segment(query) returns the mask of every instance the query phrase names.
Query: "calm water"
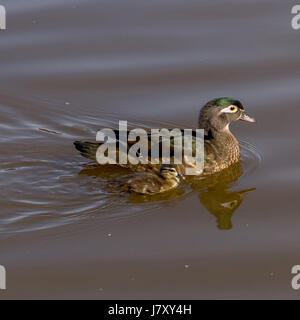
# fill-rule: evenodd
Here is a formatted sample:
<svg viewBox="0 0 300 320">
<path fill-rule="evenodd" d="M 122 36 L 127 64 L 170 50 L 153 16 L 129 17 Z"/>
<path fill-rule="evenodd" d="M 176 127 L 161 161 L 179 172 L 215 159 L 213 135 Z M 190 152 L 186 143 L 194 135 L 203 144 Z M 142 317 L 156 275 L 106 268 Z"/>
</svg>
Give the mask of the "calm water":
<svg viewBox="0 0 300 320">
<path fill-rule="evenodd" d="M 0 298 L 288 298 L 299 299 L 300 293 L 291 288 L 291 267 L 300 263 L 299 172 L 300 149 L 299 145 L 300 31 L 293 31 L 290 26 L 292 1 L 246 1 L 237 5 L 236 1 L 122 0 L 30 0 L 24 1 L 0 0 L 7 8 L 8 29 L 0 32 L 0 140 L 1 144 L 0 163 L 0 262 L 7 270 L 7 291 L 0 291 Z M 78 154 L 71 142 L 80 139 L 94 139 L 96 130 L 102 127 L 117 127 L 119 120 L 128 120 L 132 127 L 182 127 L 195 128 L 200 107 L 209 100 L 219 96 L 233 96 L 243 102 L 249 114 L 258 120 L 257 124 L 235 123 L 231 129 L 242 143 L 241 163 L 228 170 L 204 180 L 195 180 L 166 195 L 145 199 L 115 192 L 106 187 L 107 181 L 125 172 L 99 169 Z"/>
</svg>

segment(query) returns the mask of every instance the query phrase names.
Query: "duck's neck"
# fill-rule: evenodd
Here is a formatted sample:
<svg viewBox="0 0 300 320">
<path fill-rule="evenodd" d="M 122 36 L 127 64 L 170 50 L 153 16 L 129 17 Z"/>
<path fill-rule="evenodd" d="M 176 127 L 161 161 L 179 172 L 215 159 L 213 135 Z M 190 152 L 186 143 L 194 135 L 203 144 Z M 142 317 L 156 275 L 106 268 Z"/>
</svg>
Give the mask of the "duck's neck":
<svg viewBox="0 0 300 320">
<path fill-rule="evenodd" d="M 215 129 L 214 128 L 210 129 L 210 140 L 216 149 L 220 157 L 223 161 L 234 161 L 234 162 L 238 160 L 240 156 L 240 149 L 238 141 L 230 131 L 228 127 L 223 130 L 220 131 Z"/>
</svg>

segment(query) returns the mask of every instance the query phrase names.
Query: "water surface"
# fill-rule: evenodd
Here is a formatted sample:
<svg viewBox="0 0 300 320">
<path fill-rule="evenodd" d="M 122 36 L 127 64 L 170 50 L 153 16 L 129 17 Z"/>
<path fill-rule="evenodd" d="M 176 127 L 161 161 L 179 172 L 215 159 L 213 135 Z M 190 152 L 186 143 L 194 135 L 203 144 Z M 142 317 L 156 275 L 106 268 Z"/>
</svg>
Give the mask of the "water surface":
<svg viewBox="0 0 300 320">
<path fill-rule="evenodd" d="M 299 247 L 299 142 L 299 33 L 290 27 L 292 1 L 244 1 L 242 5 L 232 1 L 185 1 L 169 0 L 139 1 L 28 0 L 24 2 L 1 0 L 7 9 L 8 29 L 0 32 L 0 139 L 1 143 L 0 164 L 0 240 L 0 263 L 6 267 L 8 276 L 8 290 L 0 293 L 3 298 L 291 298 L 298 299 L 299 294 L 290 287 L 292 265 L 300 264 Z M 92 140 L 100 127 L 117 127 L 119 120 L 128 120 L 131 127 L 177 127 L 196 128 L 199 108 L 209 100 L 219 96 L 232 96 L 241 100 L 250 115 L 258 120 L 257 124 L 235 123 L 231 129 L 241 142 L 242 156 L 240 163 L 217 175 L 204 179 L 196 179 L 172 192 L 149 200 L 115 192 L 107 188 L 107 181 L 126 172 L 108 171 L 95 167 L 92 162 L 80 156 L 73 146 L 73 140 L 86 139 Z"/>
</svg>

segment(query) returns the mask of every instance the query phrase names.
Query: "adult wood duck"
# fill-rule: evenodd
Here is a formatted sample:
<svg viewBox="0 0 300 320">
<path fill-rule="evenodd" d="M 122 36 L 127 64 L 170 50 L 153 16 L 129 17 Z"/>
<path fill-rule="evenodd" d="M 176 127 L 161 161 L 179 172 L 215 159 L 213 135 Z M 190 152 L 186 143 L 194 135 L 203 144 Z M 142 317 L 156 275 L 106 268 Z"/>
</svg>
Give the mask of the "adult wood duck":
<svg viewBox="0 0 300 320">
<path fill-rule="evenodd" d="M 229 126 L 232 122 L 239 120 L 250 122 L 256 122 L 255 119 L 251 118 L 247 115 L 241 102 L 235 99 L 226 97 L 212 99 L 201 109 L 199 118 L 198 127 L 200 129 L 204 129 L 205 134 L 204 149 L 204 169 L 201 175 L 206 175 L 213 174 L 227 168 L 238 161 L 240 157 L 240 147 L 238 141 L 230 131 Z M 85 157 L 96 160 L 96 151 L 101 143 L 81 141 L 75 141 L 74 144 L 77 150 Z M 127 164 L 122 166 L 134 171 L 156 170 L 158 173 L 160 165 L 144 164 L 133 165 L 131 164 Z M 186 164 L 176 166 L 176 168 L 181 173 L 185 173 Z M 115 130 L 116 138 L 118 139 L 119 134 L 118 130 Z M 150 134 L 148 137 L 150 142 Z"/>
<path fill-rule="evenodd" d="M 116 181 L 110 184 L 110 186 L 118 187 L 124 191 L 137 193 L 142 194 L 152 195 L 168 191 L 175 188 L 179 185 L 180 179 L 184 177 L 178 173 L 174 165 L 167 165 L 165 164 L 161 166 L 159 173 L 151 172 L 138 172 L 127 175 Z"/>
</svg>

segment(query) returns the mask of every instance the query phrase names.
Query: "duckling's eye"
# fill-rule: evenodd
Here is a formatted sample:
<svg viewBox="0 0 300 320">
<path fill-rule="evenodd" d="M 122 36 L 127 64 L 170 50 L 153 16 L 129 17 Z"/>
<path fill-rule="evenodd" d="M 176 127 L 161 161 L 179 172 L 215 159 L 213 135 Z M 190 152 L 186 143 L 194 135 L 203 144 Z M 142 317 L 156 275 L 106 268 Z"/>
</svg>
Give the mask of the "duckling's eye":
<svg viewBox="0 0 300 320">
<path fill-rule="evenodd" d="M 221 112 L 230 113 L 234 113 L 238 111 L 238 107 L 234 105 L 231 105 L 221 110 Z"/>
</svg>

